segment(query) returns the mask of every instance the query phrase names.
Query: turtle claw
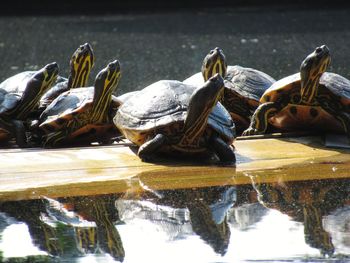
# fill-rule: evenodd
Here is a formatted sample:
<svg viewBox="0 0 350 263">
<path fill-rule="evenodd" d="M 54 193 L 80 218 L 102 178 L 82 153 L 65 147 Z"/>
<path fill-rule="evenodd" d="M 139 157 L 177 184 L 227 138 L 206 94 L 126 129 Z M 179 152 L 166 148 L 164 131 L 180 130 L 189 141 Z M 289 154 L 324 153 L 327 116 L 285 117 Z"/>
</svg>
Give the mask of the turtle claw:
<svg viewBox="0 0 350 263">
<path fill-rule="evenodd" d="M 42 146 L 44 148 L 52 148 L 59 147 L 59 146 L 67 136 L 67 133 L 64 131 L 60 131 L 58 132 L 53 132 L 43 136 L 42 139 L 43 139 Z"/>
<path fill-rule="evenodd" d="M 263 133 L 254 128 L 249 127 L 249 128 L 242 132 L 242 136 L 246 136 L 259 135 Z"/>
</svg>

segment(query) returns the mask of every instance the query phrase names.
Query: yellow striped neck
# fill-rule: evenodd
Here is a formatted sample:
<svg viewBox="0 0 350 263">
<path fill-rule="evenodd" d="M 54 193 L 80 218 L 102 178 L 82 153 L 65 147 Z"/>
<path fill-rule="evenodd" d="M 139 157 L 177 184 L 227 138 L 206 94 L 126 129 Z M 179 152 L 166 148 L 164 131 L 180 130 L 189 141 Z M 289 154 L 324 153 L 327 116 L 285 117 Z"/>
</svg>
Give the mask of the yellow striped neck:
<svg viewBox="0 0 350 263">
<path fill-rule="evenodd" d="M 319 82 L 320 76 L 317 77 L 313 79 L 309 79 L 304 83 L 303 79 L 302 81 L 301 79 L 301 103 L 303 104 L 310 105 L 314 102 L 316 97 L 317 97 L 318 92 Z"/>
<path fill-rule="evenodd" d="M 199 139 L 204 132 L 207 125 L 208 114 L 209 115 L 211 111 L 211 109 L 207 109 L 207 110 L 203 112 L 203 114 L 199 116 L 195 122 L 186 130 L 180 142 L 180 145 L 192 145 L 200 143 L 199 142 L 198 138 Z"/>
<path fill-rule="evenodd" d="M 322 46 L 316 48 L 311 54 L 307 56 L 301 64 L 300 71 L 300 89 L 301 103 L 303 104 L 310 105 L 314 103 L 318 93 L 319 82 L 322 75 L 326 70 L 330 63 L 331 59 L 327 46 Z"/>
<path fill-rule="evenodd" d="M 205 132 L 209 115 L 213 109 L 216 105 L 218 101 L 222 96 L 224 91 L 223 84 L 223 80 L 220 76 L 219 84 L 214 85 L 215 84 L 208 84 L 206 81 L 206 86 L 200 88 L 192 94 L 188 108 L 187 112 L 187 116 L 185 122 L 184 130 L 184 134 L 179 144 L 180 146 L 193 145 L 199 145 L 199 139 L 203 134 Z"/>
<path fill-rule="evenodd" d="M 112 94 L 115 90 L 118 84 L 121 75 L 120 71 L 114 74 L 109 78 L 108 78 L 104 81 L 104 85 L 100 88 L 99 85 L 95 85 L 95 88 L 92 108 L 91 110 L 90 121 L 93 123 L 101 123 L 105 121 L 107 116 L 112 99 Z"/>
<path fill-rule="evenodd" d="M 58 71 L 51 74 L 47 71 L 40 72 L 43 74 L 43 79 L 42 81 L 35 78 L 35 74 L 32 79 L 28 81 L 27 86 L 19 106 L 15 109 L 16 113 L 16 118 L 21 120 L 25 119 L 30 112 L 37 106 L 39 101 L 41 97 L 53 84 L 56 80 Z"/>
<path fill-rule="evenodd" d="M 85 87 L 87 84 L 90 73 L 92 68 L 94 64 L 93 56 L 88 55 L 88 56 L 72 62 L 71 67 L 71 73 L 68 80 L 68 88 L 71 89 L 69 88 Z"/>
</svg>

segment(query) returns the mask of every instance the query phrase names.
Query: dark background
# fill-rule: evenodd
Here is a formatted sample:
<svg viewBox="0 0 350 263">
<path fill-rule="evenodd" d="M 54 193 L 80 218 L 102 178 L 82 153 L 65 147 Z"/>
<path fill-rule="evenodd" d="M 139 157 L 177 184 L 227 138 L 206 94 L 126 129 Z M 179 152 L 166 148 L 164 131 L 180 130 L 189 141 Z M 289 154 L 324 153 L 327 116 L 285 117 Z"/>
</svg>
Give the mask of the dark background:
<svg viewBox="0 0 350 263">
<path fill-rule="evenodd" d="M 319 1 L 286 3 L 274 1 L 222 1 L 214 4 L 210 1 L 175 1 L 171 2 L 153 1 L 134 1 L 128 2 L 100 0 L 95 2 L 71 1 L 56 2 L 55 1 L 10 1 L 0 10 L 0 80 L 22 71 L 37 69 L 52 61 L 58 61 L 62 75 L 68 75 L 68 64 L 71 55 L 80 44 L 89 42 L 94 49 L 96 60 L 90 79 L 91 86 L 96 75 L 110 60 L 119 59 L 122 65 L 123 76 L 117 94 L 141 88 L 160 79 L 175 79 L 182 80 L 200 70 L 202 60 L 209 50 L 217 46 L 223 49 L 230 65 L 238 64 L 259 69 L 278 79 L 298 71 L 301 61 L 318 45 L 327 44 L 332 53 L 332 63 L 329 70 L 350 78 L 349 64 L 350 60 L 350 9 L 348 5 L 339 1 Z"/>
</svg>

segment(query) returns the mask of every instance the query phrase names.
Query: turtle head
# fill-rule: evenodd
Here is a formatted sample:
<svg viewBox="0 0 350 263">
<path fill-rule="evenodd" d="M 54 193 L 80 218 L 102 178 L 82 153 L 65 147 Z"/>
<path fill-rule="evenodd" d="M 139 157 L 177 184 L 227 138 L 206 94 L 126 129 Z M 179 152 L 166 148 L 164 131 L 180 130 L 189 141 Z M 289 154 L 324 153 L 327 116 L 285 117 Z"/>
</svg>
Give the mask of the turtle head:
<svg viewBox="0 0 350 263">
<path fill-rule="evenodd" d="M 90 44 L 89 43 L 85 43 L 85 44 L 79 46 L 79 48 L 75 51 L 71 57 L 70 62 L 70 69 L 69 84 L 69 88 L 83 87 L 87 85 L 88 79 L 92 68 L 94 64 L 94 55 L 93 50 Z"/>
<path fill-rule="evenodd" d="M 227 70 L 227 65 L 225 56 L 221 48 L 216 47 L 216 48 L 210 51 L 206 56 L 203 61 L 201 70 L 204 80 L 205 81 L 206 81 L 217 73 L 221 75 L 224 78 L 226 76 Z"/>
<path fill-rule="evenodd" d="M 118 84 L 121 77 L 121 69 L 119 61 L 115 60 L 115 61 L 111 62 L 102 70 L 97 74 L 95 81 L 94 89 L 93 108 L 91 116 L 91 120 L 94 122 L 102 121 L 108 111 L 112 98 L 112 94 L 115 90 Z"/>
<path fill-rule="evenodd" d="M 224 89 L 224 80 L 220 74 L 216 73 L 214 76 L 207 80 L 203 86 L 196 89 L 190 97 L 184 129 L 184 136 L 180 144 L 191 144 L 202 135 L 206 127 L 208 118 L 212 110 L 223 95 Z"/>
<path fill-rule="evenodd" d="M 30 86 L 30 89 L 34 91 L 38 94 L 42 94 L 51 87 L 56 80 L 58 75 L 59 67 L 57 63 L 55 62 L 51 62 L 53 63 L 48 64 L 41 69 L 36 72 L 28 82 L 27 87 Z"/>
<path fill-rule="evenodd" d="M 19 107 L 17 111 L 17 115 L 18 119 L 25 118 L 28 113 L 37 105 L 41 97 L 53 84 L 56 80 L 58 75 L 59 68 L 57 62 L 52 62 L 36 72 L 28 81 L 24 92 L 22 98 L 22 102 Z"/>
<path fill-rule="evenodd" d="M 317 94 L 317 91 L 320 77 L 326 70 L 330 63 L 331 59 L 329 49 L 325 44 L 321 46 L 316 48 L 312 53 L 307 56 L 301 64 L 300 70 L 301 86 L 301 100 L 303 103 L 310 104 L 313 100 Z"/>
<path fill-rule="evenodd" d="M 114 60 L 116 61 L 111 62 L 102 70 L 97 74 L 95 81 L 95 88 L 98 86 L 101 91 L 106 92 L 110 92 L 112 93 L 117 86 L 119 81 L 121 77 L 121 69 L 120 64 L 118 60 Z"/>
</svg>

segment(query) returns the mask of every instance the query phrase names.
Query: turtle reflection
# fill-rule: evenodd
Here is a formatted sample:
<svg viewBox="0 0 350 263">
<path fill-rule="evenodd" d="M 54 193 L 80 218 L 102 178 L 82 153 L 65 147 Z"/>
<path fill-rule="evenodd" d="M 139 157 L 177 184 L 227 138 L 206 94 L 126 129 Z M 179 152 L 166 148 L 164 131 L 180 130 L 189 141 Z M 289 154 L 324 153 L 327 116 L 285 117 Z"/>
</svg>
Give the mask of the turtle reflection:
<svg viewBox="0 0 350 263">
<path fill-rule="evenodd" d="M 266 207 L 276 209 L 290 216 L 293 220 L 304 223 L 304 228 L 305 242 L 311 247 L 319 249 L 323 256 L 333 256 L 335 249 L 330 234 L 324 229 L 323 222 L 323 218 L 331 213 L 336 209 L 343 206 L 345 201 L 348 197 L 350 192 L 349 186 L 349 180 L 323 180 L 319 181 L 301 181 L 277 183 L 260 183 L 254 182 L 253 184 L 257 193 L 259 201 Z"/>
<path fill-rule="evenodd" d="M 115 209 L 114 202 L 117 197 L 113 195 L 99 196 L 75 197 L 67 198 L 63 200 L 69 208 L 85 220 L 90 222 L 94 222 L 95 226 L 93 227 L 85 227 L 83 223 L 81 228 L 78 224 L 74 227 L 77 234 L 78 246 L 86 253 L 95 253 L 101 250 L 102 252 L 109 253 L 111 256 L 119 261 L 124 261 L 125 253 L 120 234 L 114 224 L 119 221 L 118 211 Z"/>
<path fill-rule="evenodd" d="M 147 220 L 162 227 L 171 240 L 180 239 L 187 235 L 196 234 L 211 247 L 217 253 L 223 255 L 226 253 L 229 243 L 231 232 L 227 220 L 227 212 L 234 204 L 236 200 L 236 188 L 232 186 L 209 187 L 208 188 L 192 189 L 165 190 L 154 192 L 154 194 L 149 193 L 142 197 L 142 201 L 137 198 L 127 198 L 117 200 L 116 206 L 120 214 L 121 219 L 127 223 L 135 218 Z"/>
<path fill-rule="evenodd" d="M 57 228 L 52 226 L 51 224 L 48 224 L 43 221 L 42 216 L 46 213 L 46 209 L 48 201 L 39 199 L 41 200 L 28 200 L 17 202 L 15 201 L 0 203 L 0 211 L 6 214 L 6 215 L 26 224 L 34 244 L 41 250 L 46 252 L 50 255 L 57 256 L 62 254 L 64 248 L 60 242 L 59 233 L 63 230 L 62 227 Z M 72 254 L 72 250 L 67 253 Z"/>
<path fill-rule="evenodd" d="M 125 254 L 122 242 L 120 236 L 114 223 L 118 221 L 118 214 L 114 208 L 115 196 L 93 196 L 91 197 L 78 197 L 63 199 L 62 203 L 48 198 L 13 202 L 4 202 L 0 204 L 0 211 L 7 215 L 27 224 L 30 234 L 35 245 L 41 250 L 46 252 L 50 255 L 60 257 L 61 259 L 74 257 L 83 255 L 87 253 L 94 253 L 103 252 L 108 253 L 115 259 L 123 262 Z"/>
</svg>

